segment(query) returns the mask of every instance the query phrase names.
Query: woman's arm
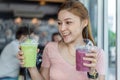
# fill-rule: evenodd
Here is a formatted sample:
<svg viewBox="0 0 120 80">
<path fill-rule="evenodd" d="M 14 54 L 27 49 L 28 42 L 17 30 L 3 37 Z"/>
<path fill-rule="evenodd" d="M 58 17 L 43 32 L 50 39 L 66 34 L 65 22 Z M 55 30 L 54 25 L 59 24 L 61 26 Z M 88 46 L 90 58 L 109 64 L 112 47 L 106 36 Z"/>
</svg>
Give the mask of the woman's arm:
<svg viewBox="0 0 120 80">
<path fill-rule="evenodd" d="M 99 75 L 99 76 L 98 80 L 105 80 L 105 75 Z"/>
<path fill-rule="evenodd" d="M 49 80 L 49 68 L 47 68 L 41 67 L 40 72 L 38 71 L 36 67 L 32 68 L 30 68 L 28 69 L 30 73 L 32 80 Z"/>
<path fill-rule="evenodd" d="M 44 77 L 44 80 L 50 80 L 50 74 L 49 76 L 50 69 L 49 68 L 41 67 L 40 70 L 41 75 Z"/>
<path fill-rule="evenodd" d="M 32 68 L 28 68 L 28 69 L 30 73 L 31 79 L 34 80 L 44 80 L 44 79 L 40 73 L 38 71 L 36 67 L 30 67 Z"/>
</svg>

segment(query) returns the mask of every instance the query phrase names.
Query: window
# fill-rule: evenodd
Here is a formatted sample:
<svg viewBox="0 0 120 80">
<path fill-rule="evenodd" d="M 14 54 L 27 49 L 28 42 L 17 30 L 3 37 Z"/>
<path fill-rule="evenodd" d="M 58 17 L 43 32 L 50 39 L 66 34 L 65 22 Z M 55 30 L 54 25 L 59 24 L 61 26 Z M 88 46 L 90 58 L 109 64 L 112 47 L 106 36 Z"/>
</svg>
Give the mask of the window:
<svg viewBox="0 0 120 80">
<path fill-rule="evenodd" d="M 109 0 L 108 3 L 108 39 L 109 43 L 108 47 L 109 59 L 108 57 L 109 61 L 108 59 L 109 63 L 109 80 L 111 79 L 112 80 L 117 80 L 115 79 L 116 77 L 115 78 L 116 71 L 115 73 L 116 69 L 116 1 L 114 0 Z"/>
<path fill-rule="evenodd" d="M 106 54 L 105 53 L 106 59 L 106 64 L 107 62 L 106 66 L 107 70 L 106 68 L 106 80 L 117 80 L 115 79 L 116 77 L 116 54 L 117 56 L 116 51 L 116 36 L 117 38 L 116 33 L 116 1 L 114 0 L 79 0 L 81 1 L 85 4 L 89 11 L 89 13 L 91 21 L 92 28 L 93 32 L 93 36 L 94 36 L 96 43 L 97 41 L 97 46 L 103 48 Z"/>
</svg>

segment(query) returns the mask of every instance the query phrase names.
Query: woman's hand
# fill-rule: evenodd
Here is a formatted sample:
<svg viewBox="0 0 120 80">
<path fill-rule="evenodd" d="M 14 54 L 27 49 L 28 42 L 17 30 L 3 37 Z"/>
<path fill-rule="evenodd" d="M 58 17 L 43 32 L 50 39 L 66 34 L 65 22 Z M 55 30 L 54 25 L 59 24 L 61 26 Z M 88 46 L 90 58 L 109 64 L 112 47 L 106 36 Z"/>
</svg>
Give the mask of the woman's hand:
<svg viewBox="0 0 120 80">
<path fill-rule="evenodd" d="M 21 49 L 22 48 L 18 48 L 21 50 L 19 51 L 18 52 L 17 57 L 20 61 L 21 68 L 22 67 L 24 67 L 24 63 L 25 65 L 24 60 L 24 55 L 23 57 L 24 54 Z M 37 52 L 39 52 L 39 49 L 37 49 Z"/>
<path fill-rule="evenodd" d="M 95 48 L 92 48 L 89 53 L 85 54 L 87 56 L 82 59 L 85 60 L 90 61 L 89 65 L 88 63 L 83 63 L 84 66 L 90 67 L 90 73 L 96 72 L 94 71 L 97 69 L 95 69 L 97 62 L 97 52 Z"/>
<path fill-rule="evenodd" d="M 21 61 L 20 62 L 21 67 L 24 67 L 24 58 L 23 53 L 21 50 L 19 51 L 18 52 L 17 58 Z"/>
</svg>

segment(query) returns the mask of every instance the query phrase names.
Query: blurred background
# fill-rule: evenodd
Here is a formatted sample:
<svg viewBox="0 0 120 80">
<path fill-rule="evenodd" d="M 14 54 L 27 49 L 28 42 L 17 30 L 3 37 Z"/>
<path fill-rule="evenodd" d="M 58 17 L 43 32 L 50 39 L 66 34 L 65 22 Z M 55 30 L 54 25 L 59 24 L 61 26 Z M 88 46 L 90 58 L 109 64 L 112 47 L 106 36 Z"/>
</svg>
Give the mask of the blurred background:
<svg viewBox="0 0 120 80">
<path fill-rule="evenodd" d="M 29 26 L 34 27 L 35 33 L 39 38 L 39 42 L 41 46 L 45 46 L 45 44 L 51 40 L 52 33 L 57 32 L 57 25 L 56 21 L 57 17 L 57 11 L 59 7 L 65 0 L 0 0 L 0 53 L 6 45 L 15 39 L 15 32 L 17 28 L 21 25 L 25 25 Z M 119 6 L 118 5 L 118 0 L 80 0 L 87 8 L 88 9 L 91 21 L 92 29 L 95 41 L 96 41 L 98 47 L 100 47 L 104 49 L 106 54 L 106 68 L 107 66 L 106 73 L 107 75 L 106 80 L 116 80 L 118 76 L 117 68 L 120 67 L 120 66 L 117 65 L 117 58 L 118 58 L 120 58 L 120 56 L 118 57 L 117 57 L 118 53 L 117 49 L 118 49 L 119 46 L 116 45 L 117 39 L 119 35 L 120 37 L 120 33 L 119 32 L 116 36 L 117 22 L 117 11 Z"/>
</svg>

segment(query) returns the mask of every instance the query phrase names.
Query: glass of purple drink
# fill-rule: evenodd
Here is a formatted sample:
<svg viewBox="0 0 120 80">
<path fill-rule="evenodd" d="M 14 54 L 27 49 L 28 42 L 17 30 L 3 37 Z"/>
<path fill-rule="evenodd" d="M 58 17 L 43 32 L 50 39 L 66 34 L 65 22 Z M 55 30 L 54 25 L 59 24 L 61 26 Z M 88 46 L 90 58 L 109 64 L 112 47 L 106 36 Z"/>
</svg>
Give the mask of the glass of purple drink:
<svg viewBox="0 0 120 80">
<path fill-rule="evenodd" d="M 84 66 L 83 63 L 88 63 L 89 64 L 91 62 L 84 60 L 83 61 L 83 57 L 85 57 L 86 56 L 84 55 L 88 53 L 88 49 L 85 47 L 81 47 L 83 48 L 78 47 L 77 49 L 76 47 L 76 69 L 77 71 L 81 71 L 88 72 L 89 71 L 89 67 Z"/>
</svg>

